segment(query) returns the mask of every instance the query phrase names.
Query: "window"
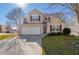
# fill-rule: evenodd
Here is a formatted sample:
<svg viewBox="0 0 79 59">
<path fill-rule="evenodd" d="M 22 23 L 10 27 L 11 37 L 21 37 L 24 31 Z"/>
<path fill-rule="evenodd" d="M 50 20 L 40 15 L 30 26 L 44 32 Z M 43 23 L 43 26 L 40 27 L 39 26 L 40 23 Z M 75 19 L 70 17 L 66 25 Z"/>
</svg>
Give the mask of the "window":
<svg viewBox="0 0 79 59">
<path fill-rule="evenodd" d="M 50 17 L 48 17 L 48 20 L 50 20 Z"/>
<path fill-rule="evenodd" d="M 55 31 L 55 28 L 53 28 L 53 31 Z"/>
<path fill-rule="evenodd" d="M 45 17 L 45 20 L 50 21 L 50 17 Z"/>
<path fill-rule="evenodd" d="M 60 26 L 58 25 L 52 25 L 52 31 L 60 31 Z"/>
<path fill-rule="evenodd" d="M 55 31 L 55 25 L 52 25 L 52 30 Z"/>
<path fill-rule="evenodd" d="M 47 17 L 45 17 L 45 20 L 47 20 Z"/>
<path fill-rule="evenodd" d="M 56 31 L 60 31 L 60 26 L 58 24 L 56 27 Z"/>
<path fill-rule="evenodd" d="M 62 31 L 62 25 L 60 25 L 60 31 Z"/>
<path fill-rule="evenodd" d="M 36 15 L 32 15 L 31 17 L 31 21 L 40 21 L 40 16 Z"/>
</svg>

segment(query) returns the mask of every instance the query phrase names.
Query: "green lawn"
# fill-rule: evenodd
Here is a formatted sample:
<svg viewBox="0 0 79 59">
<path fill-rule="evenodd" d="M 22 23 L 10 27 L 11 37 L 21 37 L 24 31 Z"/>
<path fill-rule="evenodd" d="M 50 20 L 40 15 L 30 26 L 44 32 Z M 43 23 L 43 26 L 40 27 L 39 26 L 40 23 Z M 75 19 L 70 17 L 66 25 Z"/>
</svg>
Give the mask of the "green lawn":
<svg viewBox="0 0 79 59">
<path fill-rule="evenodd" d="M 0 35 L 0 40 L 11 38 L 15 36 L 15 34 L 12 34 L 8 35 Z"/>
<path fill-rule="evenodd" d="M 62 35 L 60 36 L 47 36 L 42 38 L 42 43 L 44 51 L 46 55 L 78 55 L 79 53 L 79 37 L 71 36 L 66 36 Z"/>
</svg>

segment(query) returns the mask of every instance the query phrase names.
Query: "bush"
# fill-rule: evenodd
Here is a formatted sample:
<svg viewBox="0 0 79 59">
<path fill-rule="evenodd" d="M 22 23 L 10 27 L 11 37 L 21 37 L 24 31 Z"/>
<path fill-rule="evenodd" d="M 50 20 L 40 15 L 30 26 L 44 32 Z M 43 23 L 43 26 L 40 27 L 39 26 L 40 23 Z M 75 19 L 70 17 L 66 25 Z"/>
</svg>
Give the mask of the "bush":
<svg viewBox="0 0 79 59">
<path fill-rule="evenodd" d="M 64 28 L 63 33 L 63 34 L 67 35 L 71 33 L 71 30 L 69 28 Z"/>
<path fill-rule="evenodd" d="M 52 32 L 50 34 L 49 32 L 47 36 L 53 36 L 58 35 L 62 35 L 64 34 L 60 32 L 56 33 Z"/>
<path fill-rule="evenodd" d="M 6 31 L 6 33 L 10 33 L 10 31 Z"/>
</svg>

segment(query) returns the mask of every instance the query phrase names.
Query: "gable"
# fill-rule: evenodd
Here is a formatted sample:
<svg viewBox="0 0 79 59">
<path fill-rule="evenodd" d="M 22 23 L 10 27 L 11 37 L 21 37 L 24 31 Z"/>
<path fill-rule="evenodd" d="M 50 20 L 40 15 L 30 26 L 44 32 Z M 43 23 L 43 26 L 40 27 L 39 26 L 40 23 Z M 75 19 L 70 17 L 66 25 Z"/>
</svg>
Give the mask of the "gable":
<svg viewBox="0 0 79 59">
<path fill-rule="evenodd" d="M 32 14 L 37 15 L 41 14 L 41 12 L 36 9 L 34 9 L 29 13 L 27 14 L 30 15 L 34 15 Z"/>
<path fill-rule="evenodd" d="M 51 23 L 54 24 L 58 25 L 59 24 L 63 23 L 65 22 L 61 22 L 63 21 L 58 17 L 54 17 L 51 19 Z"/>
</svg>

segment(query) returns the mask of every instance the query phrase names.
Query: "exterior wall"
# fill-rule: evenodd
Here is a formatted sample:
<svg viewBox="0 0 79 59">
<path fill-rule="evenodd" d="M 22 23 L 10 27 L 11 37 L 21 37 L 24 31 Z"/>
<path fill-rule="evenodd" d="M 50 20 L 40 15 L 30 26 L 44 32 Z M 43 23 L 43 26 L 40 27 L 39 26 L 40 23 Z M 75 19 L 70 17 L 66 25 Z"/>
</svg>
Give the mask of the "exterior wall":
<svg viewBox="0 0 79 59">
<path fill-rule="evenodd" d="M 71 34 L 69 35 L 72 35 L 79 36 L 79 24 L 75 24 L 77 25 L 69 26 L 69 27 L 71 30 Z"/>
<path fill-rule="evenodd" d="M 0 34 L 2 31 L 2 26 L 0 24 Z"/>
<path fill-rule="evenodd" d="M 47 23 L 47 33 L 51 32 L 50 31 L 50 25 L 51 24 Z"/>
<path fill-rule="evenodd" d="M 3 25 L 2 28 L 2 32 L 5 33 L 6 33 L 7 29 L 6 30 L 6 26 Z"/>
<path fill-rule="evenodd" d="M 28 23 L 42 23 L 43 21 L 43 14 L 37 10 L 34 9 L 33 11 L 28 14 L 26 18 Z M 33 16 L 31 15 L 36 15 L 40 16 L 40 21 L 35 21 L 37 22 L 30 21 L 30 16 Z"/>
<path fill-rule="evenodd" d="M 65 24 L 66 26 L 67 27 L 71 29 L 71 31 L 70 35 L 72 35 L 79 36 L 79 22 L 78 24 L 77 16 L 74 16 L 72 19 L 71 23 L 68 25 L 67 23 Z"/>
<path fill-rule="evenodd" d="M 5 25 L 0 25 L 0 33 L 6 33 L 7 30 Z"/>
<path fill-rule="evenodd" d="M 53 17 L 49 23 L 47 23 L 47 33 L 51 32 L 50 31 L 50 25 L 62 25 L 62 30 L 63 30 L 65 26 L 64 22 L 60 21 L 62 20 L 57 17 Z"/>
<path fill-rule="evenodd" d="M 28 13 L 28 15 L 26 17 L 27 23 L 23 24 L 22 28 L 23 27 L 34 27 L 32 26 L 37 27 L 35 26 L 40 27 L 40 31 L 42 35 L 44 31 L 43 28 L 43 24 L 45 17 L 45 15 L 44 15 L 39 11 L 35 9 L 33 10 L 31 11 L 33 12 Z M 37 22 L 30 21 L 30 16 L 33 16 L 31 15 L 36 15 L 40 16 L 40 21 L 35 21 Z"/>
</svg>

